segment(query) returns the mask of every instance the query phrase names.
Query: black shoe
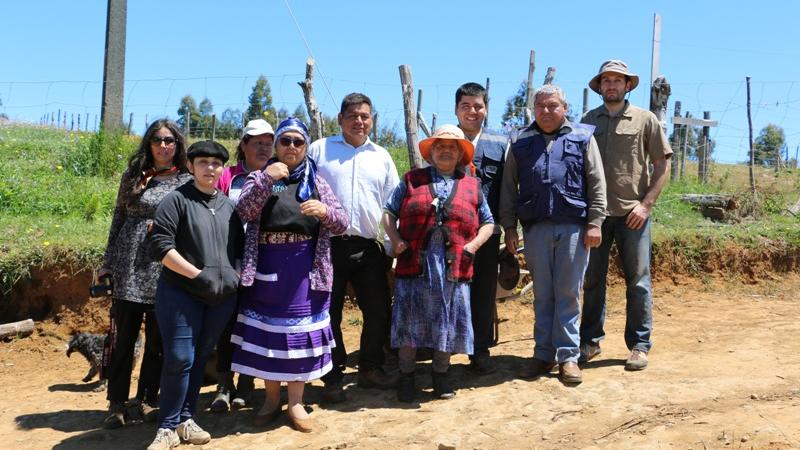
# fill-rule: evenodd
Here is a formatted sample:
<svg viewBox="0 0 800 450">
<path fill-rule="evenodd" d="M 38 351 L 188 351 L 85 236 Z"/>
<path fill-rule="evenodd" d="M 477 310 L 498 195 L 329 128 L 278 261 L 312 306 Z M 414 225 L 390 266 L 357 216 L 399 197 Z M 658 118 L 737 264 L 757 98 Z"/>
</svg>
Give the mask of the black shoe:
<svg viewBox="0 0 800 450">
<path fill-rule="evenodd" d="M 211 412 L 216 413 L 221 413 L 229 411 L 230 406 L 231 388 L 226 384 L 219 384 L 217 387 L 216 394 L 209 408 Z"/>
<path fill-rule="evenodd" d="M 128 413 L 124 402 L 112 401 L 110 404 L 108 412 L 109 414 L 103 422 L 103 427 L 107 429 L 116 429 L 124 426 L 128 418 Z"/>
<path fill-rule="evenodd" d="M 455 392 L 449 384 L 447 378 L 448 377 L 447 372 L 443 373 L 432 372 L 433 390 L 433 394 L 434 398 L 443 399 L 449 399 L 453 398 L 456 394 Z"/>
<path fill-rule="evenodd" d="M 399 402 L 409 403 L 413 402 L 414 397 L 416 389 L 415 384 L 415 376 L 414 372 L 413 372 L 406 374 L 407 373 L 402 373 L 398 382 L 397 387 L 397 397 Z"/>
<path fill-rule="evenodd" d="M 496 367 L 494 362 L 488 354 L 484 355 L 480 355 L 476 356 L 472 359 L 470 364 L 468 368 L 471 372 L 478 376 L 487 375 L 496 372 Z"/>
<path fill-rule="evenodd" d="M 254 378 L 248 375 L 241 375 L 240 373 L 236 390 L 231 401 L 231 406 L 234 408 L 243 408 L 249 404 L 254 390 Z"/>
<path fill-rule="evenodd" d="M 358 386 L 362 388 L 367 388 L 390 389 L 396 386 L 399 378 L 399 374 L 387 374 L 381 369 L 374 369 L 370 370 L 360 370 L 358 374 Z"/>
<path fill-rule="evenodd" d="M 332 404 L 345 402 L 346 397 L 341 381 L 325 383 L 322 392 L 322 397 L 324 402 Z"/>
</svg>

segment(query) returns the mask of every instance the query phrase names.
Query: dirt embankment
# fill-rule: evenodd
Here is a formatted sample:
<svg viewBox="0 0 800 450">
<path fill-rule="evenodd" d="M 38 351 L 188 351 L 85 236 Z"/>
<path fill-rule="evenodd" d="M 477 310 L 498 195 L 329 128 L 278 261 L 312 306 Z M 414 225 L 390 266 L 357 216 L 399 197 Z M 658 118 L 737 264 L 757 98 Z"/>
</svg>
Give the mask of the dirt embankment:
<svg viewBox="0 0 800 450">
<path fill-rule="evenodd" d="M 654 246 L 652 273 L 655 282 L 668 281 L 678 285 L 685 285 L 695 278 L 705 282 L 711 279 L 733 280 L 748 283 L 756 283 L 762 280 L 773 280 L 785 273 L 795 273 L 800 271 L 800 248 L 783 242 L 764 239 L 757 247 L 745 246 L 729 241 L 722 243 L 710 240 L 701 242 L 665 241 Z M 92 276 L 91 271 L 63 265 L 55 266 L 45 266 L 32 268 L 30 278 L 18 282 L 11 291 L 0 298 L 0 323 L 31 318 L 35 320 L 52 320 L 64 334 L 69 334 L 74 330 L 100 332 L 107 323 L 108 299 L 87 299 Z M 613 260 L 610 270 L 610 277 L 622 280 L 622 273 L 618 256 L 612 250 Z"/>
</svg>

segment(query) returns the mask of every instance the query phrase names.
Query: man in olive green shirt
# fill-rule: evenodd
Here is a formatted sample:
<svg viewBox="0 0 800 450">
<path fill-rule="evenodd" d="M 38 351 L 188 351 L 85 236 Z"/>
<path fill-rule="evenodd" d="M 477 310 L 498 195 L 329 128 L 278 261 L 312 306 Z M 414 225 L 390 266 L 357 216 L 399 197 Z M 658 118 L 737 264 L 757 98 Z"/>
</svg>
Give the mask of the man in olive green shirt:
<svg viewBox="0 0 800 450">
<path fill-rule="evenodd" d="M 668 159 L 673 153 L 659 121 L 653 113 L 630 104 L 624 97 L 638 85 L 639 77 L 630 72 L 623 61 L 611 60 L 603 63 L 597 75 L 590 80 L 589 87 L 602 96 L 604 104 L 586 113 L 581 122 L 595 126 L 594 136 L 600 150 L 607 186 L 607 216 L 602 226 L 602 241 L 600 246 L 591 250 L 584 286 L 584 305 L 581 322 L 581 363 L 590 360 L 601 353 L 599 342 L 604 338 L 603 325 L 606 307 L 606 281 L 610 248 L 615 240 L 621 258 L 626 282 L 626 313 L 625 342 L 631 352 L 625 366 L 626 370 L 641 370 L 647 366 L 647 355 L 651 348 L 652 316 L 652 294 L 650 271 L 651 239 L 650 232 L 650 217 L 652 209 L 668 178 Z"/>
</svg>

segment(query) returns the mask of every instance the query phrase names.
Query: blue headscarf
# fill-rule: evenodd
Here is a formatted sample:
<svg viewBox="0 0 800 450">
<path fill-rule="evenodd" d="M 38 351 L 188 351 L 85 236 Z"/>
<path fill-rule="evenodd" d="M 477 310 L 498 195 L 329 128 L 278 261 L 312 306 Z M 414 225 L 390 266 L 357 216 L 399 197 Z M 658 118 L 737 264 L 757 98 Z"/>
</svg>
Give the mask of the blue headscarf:
<svg viewBox="0 0 800 450">
<path fill-rule="evenodd" d="M 296 194 L 296 199 L 301 203 L 311 199 L 316 188 L 315 183 L 317 168 L 315 161 L 307 155 L 303 160 L 295 169 L 290 172 L 289 182 L 300 182 Z M 289 131 L 294 131 L 300 133 L 304 137 L 307 147 L 310 143 L 308 130 L 305 124 L 300 120 L 294 117 L 288 117 L 279 124 L 274 136 L 274 141 L 276 146 L 281 135 Z M 274 156 L 267 162 L 267 166 L 278 161 Z"/>
</svg>

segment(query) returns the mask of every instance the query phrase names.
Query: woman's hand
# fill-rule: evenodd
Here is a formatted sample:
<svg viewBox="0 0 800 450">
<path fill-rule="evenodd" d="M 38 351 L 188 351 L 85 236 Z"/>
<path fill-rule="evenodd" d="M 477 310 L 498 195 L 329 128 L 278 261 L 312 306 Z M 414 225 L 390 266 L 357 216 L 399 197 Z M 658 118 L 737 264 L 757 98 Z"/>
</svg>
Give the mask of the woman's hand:
<svg viewBox="0 0 800 450">
<path fill-rule="evenodd" d="M 300 204 L 300 211 L 303 215 L 317 217 L 315 218 L 323 219 L 327 214 L 327 206 L 318 200 L 312 200 L 307 201 Z"/>
<path fill-rule="evenodd" d="M 473 255 L 475 255 L 480 247 L 481 246 L 480 244 L 476 244 L 474 240 L 465 244 L 463 248 L 466 252 L 467 251 Z"/>
<path fill-rule="evenodd" d="M 398 240 L 391 240 L 392 245 L 395 256 L 402 254 L 405 251 L 409 248 L 409 245 L 407 241 L 400 239 Z"/>
<path fill-rule="evenodd" d="M 287 165 L 280 162 L 276 162 L 266 167 L 263 171 L 264 174 L 270 176 L 274 180 L 278 180 L 286 178 L 288 179 L 289 175 L 289 171 Z"/>
</svg>

